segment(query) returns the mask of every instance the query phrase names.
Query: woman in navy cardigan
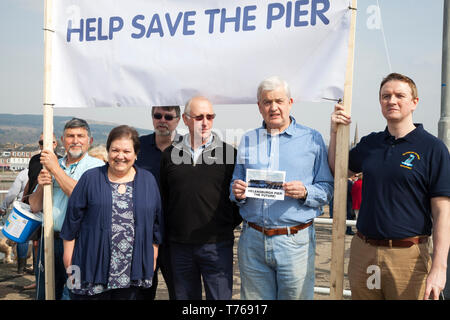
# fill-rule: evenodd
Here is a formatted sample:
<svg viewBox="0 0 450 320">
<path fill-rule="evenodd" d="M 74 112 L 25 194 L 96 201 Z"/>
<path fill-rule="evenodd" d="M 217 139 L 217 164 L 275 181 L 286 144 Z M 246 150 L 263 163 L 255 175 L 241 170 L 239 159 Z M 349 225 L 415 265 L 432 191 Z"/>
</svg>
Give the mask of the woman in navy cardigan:
<svg viewBox="0 0 450 320">
<path fill-rule="evenodd" d="M 138 132 L 129 126 L 118 126 L 111 131 L 107 140 L 108 162 L 105 166 L 91 169 L 85 172 L 78 182 L 70 197 L 60 237 L 64 239 L 64 264 L 72 278 L 71 295 L 72 299 L 91 299 L 98 300 L 121 299 L 137 299 L 139 295 L 139 288 L 147 288 L 151 286 L 158 252 L 158 246 L 161 242 L 163 226 L 159 189 L 153 175 L 149 172 L 134 165 L 139 148 Z"/>
</svg>

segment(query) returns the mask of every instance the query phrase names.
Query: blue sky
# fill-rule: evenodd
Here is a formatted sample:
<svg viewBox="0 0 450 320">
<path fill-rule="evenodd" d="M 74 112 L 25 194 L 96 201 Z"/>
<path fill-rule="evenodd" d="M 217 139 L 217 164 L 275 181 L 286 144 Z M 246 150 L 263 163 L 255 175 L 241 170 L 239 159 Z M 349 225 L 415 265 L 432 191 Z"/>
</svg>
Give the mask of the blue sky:
<svg viewBox="0 0 450 320">
<path fill-rule="evenodd" d="M 357 122 L 360 137 L 374 131 L 384 130 L 385 124 L 379 109 L 378 98 L 378 86 L 382 78 L 390 72 L 387 55 L 392 65 L 392 71 L 403 73 L 413 78 L 419 89 L 419 106 L 414 116 L 415 122 L 423 123 L 425 128 L 436 136 L 440 115 L 443 0 L 424 1 L 420 0 L 359 0 L 357 22 L 353 95 L 351 137 Z M 0 0 L 0 41 L 1 45 L 0 74 L 0 113 L 29 114 L 42 114 L 43 78 L 43 0 Z M 132 125 L 138 127 L 152 129 L 149 111 L 143 108 L 111 108 L 79 109 L 55 109 L 54 114 L 82 117 L 86 119 Z M 223 130 L 231 128 L 245 130 L 259 126 L 261 122 L 261 118 L 256 105 L 216 106 L 216 114 L 215 127 Z M 298 122 L 318 130 L 327 142 L 329 133 L 329 118 L 334 103 L 295 103 L 292 113 Z M 379 2 L 387 50 L 385 46 L 379 20 L 373 10 Z M 180 124 L 181 130 L 185 126 Z"/>
</svg>

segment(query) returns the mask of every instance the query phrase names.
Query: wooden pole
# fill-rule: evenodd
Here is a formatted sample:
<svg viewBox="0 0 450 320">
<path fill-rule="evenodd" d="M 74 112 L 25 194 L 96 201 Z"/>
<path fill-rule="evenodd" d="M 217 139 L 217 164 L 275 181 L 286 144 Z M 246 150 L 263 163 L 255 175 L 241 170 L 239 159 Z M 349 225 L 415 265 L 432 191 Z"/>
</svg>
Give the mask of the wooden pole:
<svg viewBox="0 0 450 320">
<path fill-rule="evenodd" d="M 53 111 L 51 89 L 51 66 L 53 26 L 52 19 L 52 0 L 44 0 L 44 77 L 43 131 L 44 149 L 48 149 L 53 150 Z M 43 224 L 44 240 L 44 257 L 45 261 L 44 265 L 45 279 L 45 300 L 55 300 L 55 290 L 54 285 L 55 281 L 54 268 L 54 236 L 52 208 L 53 204 L 52 197 L 52 184 L 44 186 L 43 206 L 44 220 Z"/>
<path fill-rule="evenodd" d="M 346 212 L 348 172 L 349 138 L 350 130 L 349 126 L 344 126 L 340 125 L 337 132 L 335 168 L 333 212 L 332 245 L 330 273 L 330 295 L 331 299 L 341 300 L 343 296 L 344 264 L 345 244 Z M 356 32 L 356 16 L 357 0 L 352 0 L 351 19 L 351 23 L 349 35 L 349 47 L 344 89 L 344 108 L 347 113 L 351 114 L 353 76 L 354 62 L 355 30 Z"/>
</svg>

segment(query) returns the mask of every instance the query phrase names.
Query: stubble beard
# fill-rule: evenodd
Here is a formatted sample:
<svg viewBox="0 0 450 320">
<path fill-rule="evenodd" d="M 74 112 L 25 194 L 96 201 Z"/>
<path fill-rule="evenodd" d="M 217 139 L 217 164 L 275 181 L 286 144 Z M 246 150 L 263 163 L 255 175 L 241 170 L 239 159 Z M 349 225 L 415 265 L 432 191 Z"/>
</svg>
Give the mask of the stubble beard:
<svg viewBox="0 0 450 320">
<path fill-rule="evenodd" d="M 161 136 L 170 136 L 171 134 L 171 133 L 168 129 L 162 130 L 156 129 L 154 130 L 156 135 Z"/>
</svg>

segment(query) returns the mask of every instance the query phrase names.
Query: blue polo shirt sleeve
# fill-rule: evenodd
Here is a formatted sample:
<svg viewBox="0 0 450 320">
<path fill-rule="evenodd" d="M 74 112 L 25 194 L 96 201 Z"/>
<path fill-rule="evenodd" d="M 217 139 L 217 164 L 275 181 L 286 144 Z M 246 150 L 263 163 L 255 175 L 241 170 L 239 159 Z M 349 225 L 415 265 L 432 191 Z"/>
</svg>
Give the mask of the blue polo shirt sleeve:
<svg viewBox="0 0 450 320">
<path fill-rule="evenodd" d="M 69 197 L 67 209 L 60 235 L 62 239 L 70 241 L 71 240 L 78 238 L 81 224 L 84 215 L 87 209 L 88 196 L 87 195 L 87 175 L 83 174 L 77 183 L 70 197 Z"/>
<path fill-rule="evenodd" d="M 367 137 L 363 137 L 357 145 L 350 150 L 349 155 L 349 162 L 348 169 L 356 173 L 364 171 L 362 169 L 362 168 L 367 141 Z"/>
<path fill-rule="evenodd" d="M 448 150 L 444 143 L 440 140 L 436 147 L 431 157 L 430 180 L 429 178 L 430 183 L 429 194 L 430 198 L 437 197 L 446 196 L 450 197 L 450 155 Z"/>
</svg>

